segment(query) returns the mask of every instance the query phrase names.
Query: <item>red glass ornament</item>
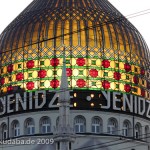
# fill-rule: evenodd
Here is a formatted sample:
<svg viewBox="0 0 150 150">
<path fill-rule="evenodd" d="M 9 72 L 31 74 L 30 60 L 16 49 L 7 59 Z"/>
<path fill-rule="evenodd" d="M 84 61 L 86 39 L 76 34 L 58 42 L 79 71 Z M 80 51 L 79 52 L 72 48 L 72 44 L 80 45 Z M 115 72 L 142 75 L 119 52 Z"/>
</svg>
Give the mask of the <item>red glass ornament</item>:
<svg viewBox="0 0 150 150">
<path fill-rule="evenodd" d="M 13 90 L 13 85 L 12 87 L 11 85 L 7 87 L 7 91 L 9 92 Z"/>
<path fill-rule="evenodd" d="M 145 70 L 143 69 L 141 69 L 141 75 L 145 75 Z"/>
<path fill-rule="evenodd" d="M 72 74 L 72 69 L 70 68 L 66 68 L 67 75 L 69 78 Z"/>
<path fill-rule="evenodd" d="M 40 70 L 38 73 L 38 77 L 40 78 L 44 78 L 46 75 L 47 74 L 46 70 Z"/>
<path fill-rule="evenodd" d="M 33 60 L 29 60 L 26 65 L 28 69 L 30 69 L 34 67 L 34 61 Z"/>
<path fill-rule="evenodd" d="M 85 80 L 81 79 L 78 79 L 76 82 L 77 86 L 81 88 L 85 86 L 86 84 Z"/>
<path fill-rule="evenodd" d="M 53 58 L 50 60 L 50 64 L 53 66 L 58 66 L 59 62 L 59 59 L 57 58 Z"/>
<path fill-rule="evenodd" d="M 121 74 L 118 72 L 114 72 L 114 77 L 116 80 L 120 80 L 121 78 Z"/>
<path fill-rule="evenodd" d="M 0 81 L 1 85 L 4 85 L 5 81 L 5 78 L 1 78 Z"/>
<path fill-rule="evenodd" d="M 7 70 L 10 74 L 13 70 L 13 65 L 11 63 L 9 66 L 8 64 Z"/>
<path fill-rule="evenodd" d="M 56 79 L 52 79 L 54 80 L 50 81 L 50 86 L 53 88 L 57 88 L 59 85 L 59 81 Z"/>
<path fill-rule="evenodd" d="M 76 61 L 77 65 L 80 66 L 84 66 L 85 64 L 85 59 L 83 58 L 78 58 Z"/>
<path fill-rule="evenodd" d="M 129 63 L 125 63 L 124 66 L 124 70 L 125 68 L 126 72 L 129 72 L 131 69 L 131 65 Z"/>
<path fill-rule="evenodd" d="M 139 80 L 137 76 L 134 76 L 133 79 L 134 83 L 137 84 L 138 84 Z"/>
<path fill-rule="evenodd" d="M 30 81 L 32 82 L 28 82 L 26 85 L 26 86 L 28 90 L 32 90 L 34 87 L 34 82 Z"/>
<path fill-rule="evenodd" d="M 98 75 L 98 71 L 95 69 L 91 69 L 89 73 L 91 77 L 97 77 Z"/>
<path fill-rule="evenodd" d="M 126 92 L 130 92 L 131 90 L 131 86 L 129 84 L 125 84 L 127 85 L 124 85 L 124 89 Z"/>
<path fill-rule="evenodd" d="M 102 61 L 102 65 L 104 68 L 108 68 L 110 65 L 110 61 L 108 60 L 104 60 Z"/>
<path fill-rule="evenodd" d="M 23 73 L 19 73 L 16 75 L 16 79 L 19 81 L 21 81 L 22 80 L 24 76 L 23 77 Z"/>
<path fill-rule="evenodd" d="M 103 82 L 102 80 L 102 85 L 104 89 L 109 89 L 110 87 L 110 82 L 106 80 L 104 80 Z"/>
<path fill-rule="evenodd" d="M 144 98 L 145 94 L 145 90 L 143 89 L 141 89 L 141 96 L 143 96 Z"/>
</svg>

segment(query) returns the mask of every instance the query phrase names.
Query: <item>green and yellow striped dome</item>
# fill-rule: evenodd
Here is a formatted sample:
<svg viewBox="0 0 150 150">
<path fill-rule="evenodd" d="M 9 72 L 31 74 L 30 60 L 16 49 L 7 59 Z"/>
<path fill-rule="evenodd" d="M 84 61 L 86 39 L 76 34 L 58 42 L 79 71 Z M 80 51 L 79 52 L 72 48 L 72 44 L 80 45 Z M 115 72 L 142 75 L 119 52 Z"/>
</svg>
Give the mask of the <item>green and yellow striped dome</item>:
<svg viewBox="0 0 150 150">
<path fill-rule="evenodd" d="M 148 69 L 149 65 L 149 51 L 147 46 L 141 35 L 131 23 L 106 0 L 34 0 L 2 33 L 0 37 L 0 44 L 1 80 L 0 78 L 1 85 L 0 90 L 3 92 L 8 92 L 14 89 L 12 87 L 19 86 L 28 91 L 34 91 L 40 89 L 59 89 L 62 69 L 63 50 L 65 46 L 67 73 L 69 86 L 71 89 L 86 90 L 103 90 L 118 91 L 140 95 L 148 99 L 150 98 L 149 89 L 149 73 Z"/>
</svg>

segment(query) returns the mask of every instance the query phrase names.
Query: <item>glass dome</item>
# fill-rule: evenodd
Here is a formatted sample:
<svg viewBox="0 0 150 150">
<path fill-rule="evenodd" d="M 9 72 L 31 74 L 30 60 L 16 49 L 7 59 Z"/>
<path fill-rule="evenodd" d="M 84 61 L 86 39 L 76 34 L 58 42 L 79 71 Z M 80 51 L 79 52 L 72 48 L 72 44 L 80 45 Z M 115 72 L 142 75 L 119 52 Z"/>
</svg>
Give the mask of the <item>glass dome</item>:
<svg viewBox="0 0 150 150">
<path fill-rule="evenodd" d="M 59 89 L 62 69 L 63 50 L 65 47 L 66 55 L 66 63 L 69 88 L 80 90 L 102 90 L 119 91 L 127 93 L 131 93 L 142 96 L 148 99 L 150 98 L 149 89 L 149 50 L 144 40 L 141 35 L 135 27 L 117 10 L 106 0 L 34 0 L 2 33 L 0 37 L 0 48 L 1 76 L 0 81 L 1 85 L 0 89 L 3 93 L 11 91 L 15 86 L 19 86 L 27 91 L 34 91 L 40 89 Z"/>
</svg>

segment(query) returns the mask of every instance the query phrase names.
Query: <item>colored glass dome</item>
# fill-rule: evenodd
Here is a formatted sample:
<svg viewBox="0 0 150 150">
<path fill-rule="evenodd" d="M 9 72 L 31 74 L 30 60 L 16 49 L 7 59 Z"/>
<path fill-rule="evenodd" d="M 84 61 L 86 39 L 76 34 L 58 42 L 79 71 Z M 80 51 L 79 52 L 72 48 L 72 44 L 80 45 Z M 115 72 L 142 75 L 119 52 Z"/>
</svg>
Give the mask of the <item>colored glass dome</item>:
<svg viewBox="0 0 150 150">
<path fill-rule="evenodd" d="M 73 89 L 92 90 L 102 90 L 119 91 L 127 93 L 131 93 L 149 98 L 149 73 L 147 68 L 149 67 L 149 51 L 147 46 L 141 35 L 131 23 L 106 0 L 34 0 L 2 33 L 0 37 L 0 48 L 1 76 L 0 80 L 2 92 L 8 92 L 14 89 L 12 87 L 19 86 L 28 91 L 33 91 L 39 89 L 59 89 L 62 69 L 63 52 L 64 46 L 66 53 L 66 62 L 69 87 Z"/>
</svg>

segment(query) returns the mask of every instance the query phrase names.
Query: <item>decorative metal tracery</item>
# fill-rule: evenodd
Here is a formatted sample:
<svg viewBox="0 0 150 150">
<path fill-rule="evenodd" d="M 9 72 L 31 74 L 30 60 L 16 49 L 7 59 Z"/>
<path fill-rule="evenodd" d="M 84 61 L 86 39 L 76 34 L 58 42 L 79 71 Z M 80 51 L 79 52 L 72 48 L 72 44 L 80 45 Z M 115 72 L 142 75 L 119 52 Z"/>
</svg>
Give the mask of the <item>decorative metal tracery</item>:
<svg viewBox="0 0 150 150">
<path fill-rule="evenodd" d="M 150 86 L 149 79 L 149 51 L 144 40 L 136 28 L 111 5 L 108 1 L 104 0 L 34 0 L 3 32 L 0 37 L 0 56 L 1 74 L 0 83 L 2 92 L 7 92 L 13 90 L 13 87 L 18 86 L 25 89 L 25 90 L 32 91 L 39 89 L 55 89 L 59 88 L 60 82 L 63 57 L 63 48 L 66 47 L 66 63 L 69 88 L 87 90 L 97 90 L 104 89 L 114 91 L 114 90 L 143 96 L 149 99 L 150 95 L 149 90 Z"/>
</svg>

